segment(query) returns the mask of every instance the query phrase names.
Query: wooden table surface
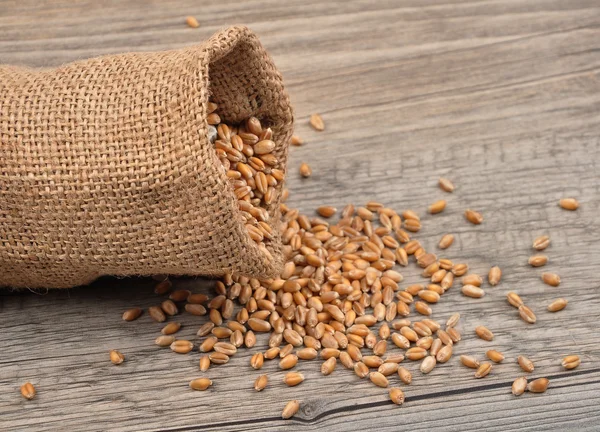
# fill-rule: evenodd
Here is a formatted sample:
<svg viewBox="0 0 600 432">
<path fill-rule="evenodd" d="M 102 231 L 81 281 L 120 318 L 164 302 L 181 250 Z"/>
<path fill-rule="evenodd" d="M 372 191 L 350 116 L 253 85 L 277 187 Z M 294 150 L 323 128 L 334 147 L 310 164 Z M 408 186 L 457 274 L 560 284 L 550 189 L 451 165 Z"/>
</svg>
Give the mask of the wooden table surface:
<svg viewBox="0 0 600 432">
<path fill-rule="evenodd" d="M 145 315 L 136 322 L 124 323 L 120 316 L 127 307 L 157 304 L 150 280 L 104 280 L 85 288 L 48 292 L 2 293 L 0 300 L 0 430 L 136 431 L 247 430 L 488 430 L 598 430 L 600 423 L 599 279 L 595 267 L 599 262 L 600 88 L 600 5 L 597 0 L 473 0 L 289 1 L 261 0 L 100 2 L 92 0 L 56 2 L 5 1 L 0 7 L 0 62 L 44 67 L 107 53 L 170 49 L 198 43 L 223 26 L 242 23 L 256 31 L 283 74 L 296 111 L 297 131 L 308 143 L 290 151 L 289 205 L 311 213 L 318 204 L 342 205 L 377 199 L 398 210 L 411 208 L 423 215 L 423 230 L 416 237 L 432 251 L 443 233 L 454 233 L 457 241 L 442 256 L 468 263 L 472 271 L 485 275 L 492 264 L 503 268 L 503 281 L 480 300 L 465 298 L 455 286 L 434 309 L 433 317 L 444 322 L 453 311 L 462 313 L 463 340 L 455 346 L 455 357 L 426 376 L 419 374 L 418 363 L 404 362 L 415 375 L 402 408 L 390 403 L 386 392 L 339 366 L 331 376 L 320 376 L 318 360 L 297 367 L 308 377 L 302 385 L 287 389 L 275 362 L 264 366 L 272 384 L 260 394 L 251 389 L 258 372 L 249 367 L 249 356 L 258 349 L 244 350 L 228 364 L 205 372 L 216 383 L 209 392 L 191 392 L 187 381 L 198 376 L 198 352 L 180 356 L 152 345 L 160 327 Z M 509 385 L 522 373 L 514 360 L 521 353 L 536 363 L 531 377 L 550 377 L 551 384 L 546 394 L 512 396 Z M 474 380 L 473 371 L 458 364 L 460 353 L 483 357 L 489 347 L 503 351 L 507 357 L 486 379 Z M 543 234 L 551 235 L 546 269 L 533 269 L 526 264 L 534 237 Z M 509 290 L 517 291 L 537 313 L 536 325 L 525 324 L 504 298 Z M 283 404 L 294 397 L 302 402 L 301 410 L 291 421 L 280 420 Z M 193 338 L 203 319 L 182 314 L 183 335 Z M 462 214 L 467 207 L 481 211 L 486 219 L 479 227 L 466 223 Z M 28 380 L 34 383 L 39 393 L 32 402 L 21 398 L 18 387 Z M 491 343 L 474 338 L 473 330 L 476 325 L 487 325 L 497 337 Z M 306 125 L 312 112 L 321 113 L 328 127 L 320 134 Z M 571 352 L 582 356 L 581 367 L 565 372 L 560 360 Z M 560 273 L 561 287 L 546 287 L 539 278 L 543 270 Z M 211 284 L 198 280 L 177 280 L 176 285 L 207 293 Z M 442 198 L 449 200 L 445 213 L 426 216 L 427 204 Z M 546 311 L 547 303 L 560 296 L 570 300 L 566 310 L 553 314 Z M 562 211 L 557 204 L 561 197 L 576 197 L 581 205 L 577 212 Z M 108 361 L 108 349 L 120 349 L 128 360 L 117 368 Z M 454 180 L 455 193 L 446 195 L 436 185 L 440 175 Z M 403 286 L 422 281 L 415 265 L 405 269 Z M 300 180 L 297 167 L 303 160 L 312 166 L 314 175 L 308 180 Z M 201 27 L 193 30 L 183 23 L 186 15 L 196 15 Z"/>
</svg>

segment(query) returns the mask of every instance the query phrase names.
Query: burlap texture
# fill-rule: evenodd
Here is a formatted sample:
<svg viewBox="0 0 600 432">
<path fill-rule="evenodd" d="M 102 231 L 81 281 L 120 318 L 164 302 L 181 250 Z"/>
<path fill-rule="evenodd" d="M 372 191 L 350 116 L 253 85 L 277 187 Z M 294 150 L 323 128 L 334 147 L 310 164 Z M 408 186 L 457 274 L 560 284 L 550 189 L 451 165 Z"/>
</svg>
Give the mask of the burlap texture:
<svg viewBox="0 0 600 432">
<path fill-rule="evenodd" d="M 218 114 L 227 122 L 237 123 L 254 114 L 273 129 L 277 147 L 275 152 L 285 169 L 288 142 L 292 131 L 292 111 L 278 71 L 254 34 L 245 27 L 234 27 L 221 31 L 199 46 L 166 52 L 120 54 L 80 61 L 47 71 L 7 66 L 0 67 L 0 133 L 2 157 L 0 161 L 0 286 L 60 288 L 86 284 L 103 275 L 220 275 L 228 271 L 264 278 L 275 275 L 282 267 L 281 241 L 278 237 L 267 245 L 274 259 L 268 259 L 248 236 L 232 191 L 209 138 L 206 120 L 208 97 L 219 104 Z M 279 190 L 270 210 L 272 220 L 279 220 Z"/>
</svg>

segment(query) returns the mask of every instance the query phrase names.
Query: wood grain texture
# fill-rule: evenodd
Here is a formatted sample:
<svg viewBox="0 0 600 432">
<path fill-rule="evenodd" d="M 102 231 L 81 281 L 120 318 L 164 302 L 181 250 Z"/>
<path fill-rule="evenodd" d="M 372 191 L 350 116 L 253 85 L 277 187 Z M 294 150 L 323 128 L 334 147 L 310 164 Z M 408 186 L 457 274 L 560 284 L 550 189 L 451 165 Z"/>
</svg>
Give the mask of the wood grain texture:
<svg viewBox="0 0 600 432">
<path fill-rule="evenodd" d="M 329 377 L 320 376 L 320 362 L 302 362 L 298 368 L 308 377 L 299 387 L 286 388 L 275 362 L 269 362 L 261 372 L 270 374 L 270 387 L 257 394 L 251 386 L 258 373 L 247 366 L 253 350 L 242 350 L 228 365 L 212 368 L 204 374 L 198 371 L 199 354 L 177 355 L 152 345 L 160 327 L 145 315 L 135 323 L 122 323 L 121 312 L 134 304 L 144 308 L 157 303 L 150 280 L 102 280 L 89 287 L 44 293 L 0 293 L 0 429 L 5 430 L 133 431 L 252 430 L 398 430 L 400 425 L 418 431 L 597 429 L 600 416 L 599 284 L 595 269 L 600 251 L 598 232 L 600 208 L 600 6 L 596 0 L 535 0 L 457 1 L 447 0 L 318 1 L 226 0 L 217 2 L 136 0 L 128 2 L 4 2 L 0 16 L 0 62 L 45 67 L 105 53 L 169 49 L 197 43 L 224 26 L 242 22 L 256 31 L 282 71 L 296 109 L 297 131 L 308 143 L 291 151 L 289 182 L 291 205 L 309 213 L 322 203 L 339 206 L 376 199 L 398 210 L 411 208 L 424 215 L 428 204 L 443 197 L 449 201 L 445 213 L 423 216 L 424 227 L 418 238 L 432 251 L 443 233 L 455 233 L 455 244 L 443 254 L 483 275 L 494 264 L 504 269 L 503 281 L 480 300 L 463 298 L 455 286 L 434 309 L 434 318 L 444 320 L 454 311 L 461 312 L 464 338 L 456 347 L 453 359 L 422 378 L 417 363 L 405 362 L 414 375 L 413 385 L 405 386 L 406 404 L 399 408 L 388 402 L 387 393 L 340 367 Z M 552 383 L 546 395 L 511 396 L 510 382 L 522 374 L 514 359 L 521 353 L 535 360 L 533 377 L 548 376 Z M 457 362 L 460 353 L 482 357 L 491 346 L 504 352 L 508 358 L 481 381 Z M 544 233 L 552 237 L 547 268 L 533 270 L 527 264 L 533 238 Z M 526 325 L 504 299 L 507 291 L 515 289 L 538 314 L 538 324 Z M 186 387 L 189 379 L 206 374 L 216 383 L 208 392 L 193 392 Z M 203 319 L 181 314 L 182 336 L 193 338 Z M 290 421 L 279 419 L 285 400 L 301 399 L 301 411 Z M 541 284 L 540 275 L 543 270 L 557 271 L 564 282 L 556 289 Z M 497 335 L 493 344 L 472 337 L 474 326 L 486 324 Z M 32 402 L 21 399 L 17 388 L 28 379 L 35 384 L 39 394 Z M 582 355 L 581 367 L 564 372 L 559 361 L 570 352 Z M 467 207 L 481 211 L 486 221 L 478 227 L 466 223 L 462 213 Z M 328 127 L 320 134 L 306 126 L 312 112 L 321 112 Z M 547 303 L 560 296 L 570 299 L 568 307 L 554 315 L 544 311 Z M 558 208 L 559 197 L 574 196 L 582 203 L 577 213 Z M 445 194 L 436 187 L 438 176 L 450 177 L 457 187 L 452 195 Z M 181 279 L 176 285 L 209 292 L 211 282 Z M 123 351 L 128 360 L 118 368 L 108 361 L 109 348 Z M 301 180 L 297 170 L 301 160 L 313 166 L 313 177 Z M 415 267 L 407 268 L 403 286 L 421 280 Z M 202 25 L 196 30 L 184 26 L 186 15 L 195 15 Z"/>
</svg>

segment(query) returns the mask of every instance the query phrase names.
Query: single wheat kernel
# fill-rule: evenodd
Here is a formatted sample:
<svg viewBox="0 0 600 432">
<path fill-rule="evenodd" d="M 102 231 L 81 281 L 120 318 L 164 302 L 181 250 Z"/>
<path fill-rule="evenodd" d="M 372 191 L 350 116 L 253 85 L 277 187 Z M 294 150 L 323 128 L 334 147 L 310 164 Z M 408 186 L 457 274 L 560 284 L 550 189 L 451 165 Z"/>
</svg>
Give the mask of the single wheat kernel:
<svg viewBox="0 0 600 432">
<path fill-rule="evenodd" d="M 181 323 L 175 322 L 171 322 L 165 326 L 161 329 L 161 333 L 164 335 L 170 335 L 176 333 L 181 327 Z"/>
<path fill-rule="evenodd" d="M 486 327 L 484 326 L 478 326 L 475 328 L 475 332 L 479 338 L 480 338 L 487 341 L 492 341 L 494 337 L 493 333 Z"/>
<path fill-rule="evenodd" d="M 488 281 L 490 285 L 495 286 L 499 283 L 502 275 L 501 269 L 497 266 L 493 266 L 490 270 L 488 274 Z"/>
<path fill-rule="evenodd" d="M 452 193 L 455 188 L 453 184 L 449 179 L 445 178 L 439 178 L 439 187 L 446 192 Z"/>
<path fill-rule="evenodd" d="M 191 16 L 187 16 L 189 17 L 186 17 L 186 23 L 189 27 L 194 28 L 198 28 L 200 25 L 198 21 L 195 17 Z"/>
<path fill-rule="evenodd" d="M 535 323 L 537 319 L 536 316 L 532 310 L 527 306 L 523 304 L 518 308 L 520 317 L 526 322 L 531 324 Z"/>
<path fill-rule="evenodd" d="M 478 287 L 482 285 L 483 281 L 482 277 L 476 274 L 469 274 L 465 276 L 464 276 L 461 281 L 463 285 L 472 285 Z"/>
<path fill-rule="evenodd" d="M 529 359 L 523 356 L 518 356 L 517 361 L 522 370 L 526 372 L 531 372 L 534 370 L 534 366 L 533 362 Z"/>
<path fill-rule="evenodd" d="M 425 374 L 429 373 L 433 370 L 436 365 L 437 361 L 436 362 L 436 357 L 430 355 L 424 358 L 420 366 L 420 371 Z"/>
<path fill-rule="evenodd" d="M 204 372 L 208 370 L 210 367 L 210 358 L 206 355 L 202 356 L 201 355 L 199 362 L 199 367 L 200 371 Z"/>
<path fill-rule="evenodd" d="M 298 359 L 298 357 L 294 354 L 290 354 L 280 360 L 279 365 L 280 368 L 284 370 L 290 369 L 297 365 Z"/>
<path fill-rule="evenodd" d="M 551 312 L 556 312 L 562 310 L 567 306 L 568 302 L 567 300 L 563 298 L 559 298 L 548 305 L 547 310 Z"/>
<path fill-rule="evenodd" d="M 338 210 L 334 207 L 330 206 L 319 206 L 316 211 L 319 215 L 323 217 L 328 218 L 334 215 L 337 211 Z"/>
<path fill-rule="evenodd" d="M 459 277 L 465 274 L 468 270 L 468 265 L 466 264 L 461 264 L 463 263 L 459 264 L 455 264 L 452 268 L 452 272 L 455 276 Z"/>
<path fill-rule="evenodd" d="M 437 246 L 441 249 L 446 249 L 451 246 L 454 240 L 454 236 L 451 234 L 445 234 L 440 240 Z"/>
<path fill-rule="evenodd" d="M 389 389 L 389 394 L 390 400 L 394 403 L 398 405 L 402 405 L 405 399 L 404 392 L 400 389 L 395 387 Z"/>
<path fill-rule="evenodd" d="M 187 340 L 175 340 L 170 346 L 171 350 L 177 353 L 184 354 L 189 353 L 193 348 L 193 343 Z"/>
<path fill-rule="evenodd" d="M 546 378 L 540 378 L 531 382 L 527 385 L 527 389 L 529 392 L 536 393 L 541 393 L 545 392 L 549 384 L 549 380 Z"/>
<path fill-rule="evenodd" d="M 266 375 L 261 375 L 256 378 L 256 379 L 254 383 L 254 389 L 259 392 L 263 390 L 267 386 L 268 382 L 268 376 Z"/>
<path fill-rule="evenodd" d="M 30 400 L 34 398 L 36 394 L 36 392 L 35 387 L 29 382 L 24 383 L 20 388 L 20 392 L 22 396 L 26 399 Z"/>
<path fill-rule="evenodd" d="M 445 209 L 446 205 L 447 204 L 445 200 L 439 200 L 429 206 L 428 210 L 430 214 L 436 214 L 440 213 Z"/>
<path fill-rule="evenodd" d="M 148 312 L 150 316 L 154 321 L 158 322 L 162 322 L 166 321 L 166 317 L 165 314 L 160 306 L 153 306 L 148 308 Z"/>
<path fill-rule="evenodd" d="M 560 208 L 561 207 L 566 210 L 573 211 L 578 209 L 579 205 L 578 201 L 576 199 L 572 198 L 564 198 L 559 201 Z"/>
<path fill-rule="evenodd" d="M 461 317 L 459 313 L 453 313 L 455 314 L 451 315 L 449 319 L 447 320 L 446 325 L 447 328 L 455 327 L 458 323 Z"/>
<path fill-rule="evenodd" d="M 377 371 L 385 376 L 388 376 L 396 373 L 398 369 L 398 363 L 392 362 L 386 362 L 379 366 L 378 370 Z"/>
<path fill-rule="evenodd" d="M 473 224 L 477 225 L 482 223 L 483 219 L 483 217 L 480 213 L 470 209 L 465 210 L 465 216 L 467 220 Z"/>
<path fill-rule="evenodd" d="M 118 365 L 124 362 L 125 358 L 125 356 L 120 352 L 116 350 L 111 350 L 109 353 L 110 360 L 113 364 Z"/>
<path fill-rule="evenodd" d="M 538 237 L 534 240 L 533 244 L 533 248 L 539 251 L 546 249 L 550 243 L 550 239 L 548 235 L 545 235 Z"/>
<path fill-rule="evenodd" d="M 369 369 L 365 364 L 360 361 L 358 361 L 354 366 L 354 371 L 356 375 L 360 378 L 364 378 L 369 375 Z"/>
<path fill-rule="evenodd" d="M 461 355 L 460 358 L 461 363 L 465 366 L 474 369 L 478 369 L 480 365 L 479 361 L 475 358 L 471 356 L 465 355 Z"/>
<path fill-rule="evenodd" d="M 512 393 L 513 395 L 518 396 L 524 393 L 527 388 L 527 378 L 525 377 L 519 377 L 513 382 L 512 387 Z"/>
<path fill-rule="evenodd" d="M 490 372 L 492 368 L 492 364 L 488 362 L 483 362 L 476 371 L 474 376 L 476 377 L 474 378 L 482 378 L 488 375 Z"/>
<path fill-rule="evenodd" d="M 297 135 L 292 135 L 290 142 L 292 145 L 296 146 L 300 146 L 304 144 L 304 140 L 299 136 Z"/>
<path fill-rule="evenodd" d="M 385 388 L 388 387 L 389 383 L 388 379 L 382 374 L 378 372 L 371 372 L 369 375 L 371 382 L 377 386 Z"/>
<path fill-rule="evenodd" d="M 303 382 L 305 378 L 303 374 L 298 372 L 289 372 L 284 376 L 283 381 L 287 386 L 291 387 L 296 386 Z"/>
<path fill-rule="evenodd" d="M 455 328 L 447 328 L 446 330 L 448 334 L 451 338 L 454 344 L 460 341 L 461 339 L 461 333 Z"/>
<path fill-rule="evenodd" d="M 563 359 L 562 363 L 561 363 L 564 368 L 568 370 L 573 369 L 580 365 L 581 361 L 580 357 L 576 355 L 569 355 Z"/>
<path fill-rule="evenodd" d="M 404 367 L 400 366 L 399 368 L 398 366 L 398 373 L 400 380 L 404 383 L 408 385 L 412 382 L 412 374 Z"/>
<path fill-rule="evenodd" d="M 418 232 L 421 228 L 421 224 L 419 220 L 415 219 L 406 219 L 404 225 L 404 226 L 407 231 L 414 232 Z"/>
<path fill-rule="evenodd" d="M 446 362 L 452 357 L 453 347 L 452 345 L 446 345 L 441 348 L 440 349 L 435 356 L 436 359 L 438 363 L 444 363 Z"/>
<path fill-rule="evenodd" d="M 536 256 L 531 256 L 528 260 L 529 265 L 533 267 L 537 267 L 544 266 L 548 261 L 548 257 L 545 255 L 534 255 Z"/>
<path fill-rule="evenodd" d="M 321 373 L 326 376 L 332 373 L 334 370 L 336 366 L 337 362 L 336 357 L 331 357 L 325 361 L 321 366 Z"/>
<path fill-rule="evenodd" d="M 507 294 L 507 299 L 509 303 L 510 304 L 515 307 L 518 308 L 522 305 L 523 305 L 523 301 L 522 300 L 518 294 L 514 292 L 510 292 L 508 293 Z"/>
<path fill-rule="evenodd" d="M 299 411 L 300 405 L 298 401 L 297 400 L 293 400 L 288 402 L 287 403 L 282 412 L 282 418 L 284 419 L 288 419 L 292 417 Z"/>
<path fill-rule="evenodd" d="M 154 290 L 155 294 L 159 295 L 163 295 L 170 291 L 172 287 L 172 283 L 169 279 L 165 279 L 160 282 L 155 286 Z"/>
<path fill-rule="evenodd" d="M 547 284 L 548 285 L 555 287 L 559 285 L 561 281 L 559 276 L 557 274 L 553 273 L 543 273 L 541 277 L 543 282 Z"/>
<path fill-rule="evenodd" d="M 501 352 L 494 350 L 489 350 L 486 352 L 486 356 L 492 361 L 496 363 L 498 363 L 502 362 L 505 358 L 505 357 Z"/>
<path fill-rule="evenodd" d="M 206 378 L 198 378 L 191 381 L 190 380 L 189 386 L 194 390 L 198 390 L 202 391 L 207 389 L 212 385 L 212 381 L 210 379 Z"/>
<path fill-rule="evenodd" d="M 320 115 L 315 113 L 310 116 L 309 122 L 312 127 L 316 130 L 319 131 L 323 131 L 325 128 L 324 122 L 321 116 Z"/>
<path fill-rule="evenodd" d="M 475 298 L 480 298 L 484 296 L 486 292 L 482 289 L 473 285 L 464 285 L 461 289 L 462 294 L 468 297 Z"/>
<path fill-rule="evenodd" d="M 155 341 L 155 344 L 161 347 L 167 347 L 171 345 L 175 340 L 175 336 L 166 335 L 162 335 L 158 337 L 157 337 Z"/>
<path fill-rule="evenodd" d="M 126 310 L 123 314 L 122 319 L 125 321 L 132 321 L 137 319 L 142 313 L 142 309 L 140 308 L 133 308 Z"/>
<path fill-rule="evenodd" d="M 307 163 L 302 163 L 300 166 L 300 173 L 302 177 L 306 178 L 310 177 L 312 173 L 312 169 L 310 167 Z"/>
</svg>

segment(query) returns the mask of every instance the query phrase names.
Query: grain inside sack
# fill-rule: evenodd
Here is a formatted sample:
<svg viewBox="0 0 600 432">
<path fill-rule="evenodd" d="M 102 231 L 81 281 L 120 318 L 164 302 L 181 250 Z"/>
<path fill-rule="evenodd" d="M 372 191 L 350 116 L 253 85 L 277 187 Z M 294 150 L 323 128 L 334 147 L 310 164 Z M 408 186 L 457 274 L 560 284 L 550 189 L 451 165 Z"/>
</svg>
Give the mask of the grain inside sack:
<svg viewBox="0 0 600 432">
<path fill-rule="evenodd" d="M 103 275 L 148 275 L 159 274 L 219 276 L 231 272 L 265 279 L 281 272 L 283 263 L 280 235 L 275 229 L 271 238 L 257 243 L 252 239 L 222 163 L 209 136 L 210 119 L 219 116 L 231 125 L 257 116 L 272 133 L 272 153 L 282 174 L 285 170 L 288 144 L 292 133 L 292 111 L 280 75 L 255 35 L 245 27 L 232 27 L 218 33 L 200 45 L 173 51 L 112 55 L 68 64 L 48 71 L 8 66 L 0 67 L 0 134 L 3 157 L 0 161 L 0 270 L 0 286 L 60 288 L 86 284 Z M 262 206 L 271 220 L 279 220 L 280 183 L 270 191 L 269 203 Z M 220 108 L 211 112 L 209 98 Z"/>
</svg>

